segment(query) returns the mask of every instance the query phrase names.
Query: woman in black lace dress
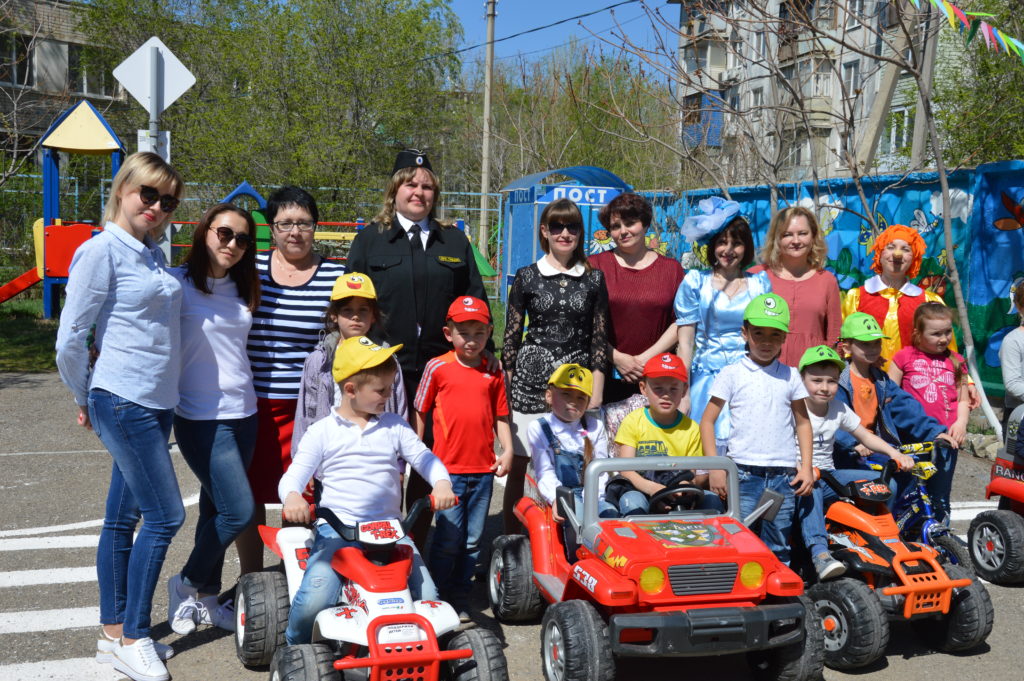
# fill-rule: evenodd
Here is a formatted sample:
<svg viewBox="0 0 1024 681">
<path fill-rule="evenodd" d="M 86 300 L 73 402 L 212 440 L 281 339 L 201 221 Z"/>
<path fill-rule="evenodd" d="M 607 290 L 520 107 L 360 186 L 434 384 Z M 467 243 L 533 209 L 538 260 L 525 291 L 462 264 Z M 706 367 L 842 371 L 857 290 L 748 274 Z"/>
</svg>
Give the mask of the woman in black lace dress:
<svg viewBox="0 0 1024 681">
<path fill-rule="evenodd" d="M 576 204 L 567 199 L 559 199 L 549 204 L 542 213 L 538 233 L 540 244 L 545 254 L 539 261 L 517 271 L 508 299 L 503 354 L 502 358 L 512 413 L 515 456 L 512 468 L 506 480 L 504 510 L 506 532 L 512 532 L 517 524 L 511 509 L 523 495 L 523 487 L 529 456 L 526 434 L 529 423 L 548 410 L 545 398 L 548 378 L 557 367 L 565 363 L 577 363 L 592 370 L 594 381 L 591 408 L 599 408 L 609 356 L 608 335 L 609 321 L 607 292 L 602 272 L 590 267 L 584 252 L 582 216 Z"/>
</svg>

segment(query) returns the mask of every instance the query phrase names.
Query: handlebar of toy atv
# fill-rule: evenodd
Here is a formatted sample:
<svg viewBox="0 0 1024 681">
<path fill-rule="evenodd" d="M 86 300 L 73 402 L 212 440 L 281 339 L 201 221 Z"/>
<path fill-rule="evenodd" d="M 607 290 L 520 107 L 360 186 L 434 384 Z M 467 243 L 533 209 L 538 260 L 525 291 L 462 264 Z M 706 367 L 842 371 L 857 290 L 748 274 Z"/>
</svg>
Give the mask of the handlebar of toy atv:
<svg viewBox="0 0 1024 681">
<path fill-rule="evenodd" d="M 437 510 L 433 494 L 419 499 L 415 501 L 402 521 L 402 527 L 406 534 L 409 534 L 420 514 L 429 507 L 432 512 Z M 460 503 L 459 497 L 456 497 L 456 506 Z"/>
</svg>

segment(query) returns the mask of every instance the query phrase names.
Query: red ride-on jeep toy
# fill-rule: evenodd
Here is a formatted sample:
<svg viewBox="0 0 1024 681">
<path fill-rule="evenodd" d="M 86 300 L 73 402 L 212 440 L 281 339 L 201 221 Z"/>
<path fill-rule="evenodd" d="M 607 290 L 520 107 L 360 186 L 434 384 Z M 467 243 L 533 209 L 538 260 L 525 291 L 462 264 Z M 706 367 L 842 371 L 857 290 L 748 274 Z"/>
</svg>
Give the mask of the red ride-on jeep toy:
<svg viewBox="0 0 1024 681">
<path fill-rule="evenodd" d="M 968 534 L 968 543 L 973 564 L 978 575 L 991 582 L 999 584 L 1010 584 L 1024 581 L 1024 454 L 1019 443 L 1021 419 L 1023 407 L 1017 407 L 1009 419 L 1006 447 L 1001 452 L 991 468 L 991 479 L 986 488 L 986 498 L 999 497 L 999 510 L 982 512 L 975 517 L 970 526 Z"/>
<path fill-rule="evenodd" d="M 993 606 L 985 587 L 962 566 L 949 562 L 948 557 L 926 543 L 905 541 L 901 536 L 901 529 L 885 504 L 892 494 L 889 482 L 896 469 L 894 462 L 889 462 L 878 479 L 866 470 L 868 479 L 842 484 L 827 470 L 821 472 L 821 478 L 840 498 L 826 511 L 826 523 L 832 555 L 847 566 L 846 576 L 809 586 L 808 594 L 819 614 L 824 631 L 825 664 L 836 669 L 851 669 L 867 665 L 884 655 L 889 639 L 889 620 L 909 619 L 911 627 L 930 646 L 948 652 L 966 651 L 981 644 L 992 630 Z"/>
<path fill-rule="evenodd" d="M 489 576 L 489 593 L 494 616 L 505 622 L 535 619 L 549 603 L 543 618 L 541 652 L 547 681 L 608 681 L 615 676 L 616 657 L 687 657 L 746 652 L 758 677 L 802 681 L 819 678 L 823 666 L 821 626 L 803 592 L 802 580 L 776 557 L 746 525 L 771 512 L 772 502 L 762 503 L 750 518 L 740 518 L 737 468 L 731 460 L 718 457 L 646 457 L 595 460 L 588 465 L 584 477 L 585 501 L 581 517 L 577 518 L 569 489 L 561 487 L 558 501 L 569 548 L 549 506 L 528 497 L 519 501 L 514 512 L 528 530 L 530 536 L 506 535 L 495 540 Z M 701 490 L 677 486 L 658 493 L 672 509 L 667 513 L 610 519 L 598 519 L 599 476 L 624 470 L 692 470 L 697 468 L 728 471 L 728 511 L 687 510 Z M 652 498 L 652 510 L 660 499 Z"/>
</svg>

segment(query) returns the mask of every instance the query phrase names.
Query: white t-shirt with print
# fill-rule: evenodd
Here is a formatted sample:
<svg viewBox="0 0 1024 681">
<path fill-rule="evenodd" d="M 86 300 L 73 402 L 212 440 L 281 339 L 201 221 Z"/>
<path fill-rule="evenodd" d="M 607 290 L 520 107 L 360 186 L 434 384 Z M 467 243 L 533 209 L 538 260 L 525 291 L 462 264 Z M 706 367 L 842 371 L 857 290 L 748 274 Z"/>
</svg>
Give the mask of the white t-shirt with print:
<svg viewBox="0 0 1024 681">
<path fill-rule="evenodd" d="M 821 470 L 834 470 L 833 452 L 835 436 L 840 429 L 851 433 L 862 424 L 859 417 L 848 405 L 834 399 L 828 404 L 828 409 L 825 416 L 817 416 L 807 407 L 812 430 L 813 466 Z"/>
</svg>

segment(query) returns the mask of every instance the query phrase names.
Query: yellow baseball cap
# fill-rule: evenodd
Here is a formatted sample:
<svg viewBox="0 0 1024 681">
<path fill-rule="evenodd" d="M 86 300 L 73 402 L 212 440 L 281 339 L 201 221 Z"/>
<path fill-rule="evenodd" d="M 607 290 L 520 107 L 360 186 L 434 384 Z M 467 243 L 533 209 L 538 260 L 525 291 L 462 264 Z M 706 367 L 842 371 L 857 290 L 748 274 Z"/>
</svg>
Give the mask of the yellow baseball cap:
<svg viewBox="0 0 1024 681">
<path fill-rule="evenodd" d="M 349 297 L 361 297 L 374 300 L 377 298 L 374 285 L 369 276 L 359 273 L 347 273 L 337 278 L 332 289 L 331 300 L 339 300 Z"/>
<path fill-rule="evenodd" d="M 549 386 L 566 389 L 572 389 L 580 391 L 588 396 L 592 396 L 593 390 L 593 376 L 590 370 L 578 364 L 562 364 L 551 375 L 548 382 Z"/>
<path fill-rule="evenodd" d="M 344 340 L 338 346 L 336 351 L 332 369 L 332 375 L 335 382 L 339 383 L 359 372 L 381 364 L 402 348 L 402 344 L 386 347 L 380 346 L 366 336 L 355 336 Z"/>
</svg>

